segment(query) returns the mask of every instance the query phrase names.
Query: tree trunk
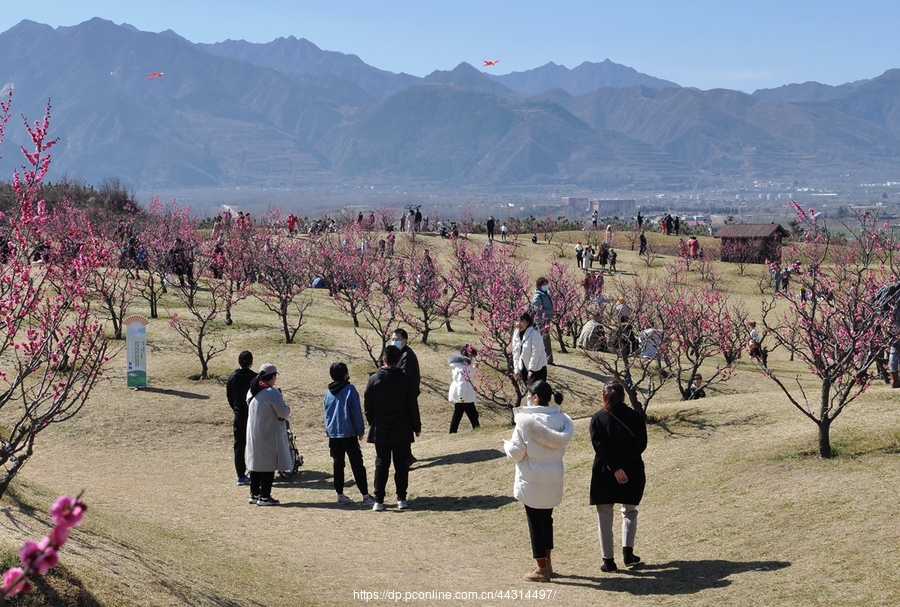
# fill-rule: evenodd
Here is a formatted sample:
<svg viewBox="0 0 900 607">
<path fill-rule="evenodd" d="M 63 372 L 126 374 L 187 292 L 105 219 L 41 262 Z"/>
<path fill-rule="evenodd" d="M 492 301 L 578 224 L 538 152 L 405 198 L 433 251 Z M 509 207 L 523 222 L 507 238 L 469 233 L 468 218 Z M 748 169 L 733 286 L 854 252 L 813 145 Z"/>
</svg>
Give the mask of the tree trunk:
<svg viewBox="0 0 900 607">
<path fill-rule="evenodd" d="M 832 457 L 832 451 L 830 445 L 830 420 L 827 419 L 818 424 L 818 432 L 819 454 L 820 458 L 829 459 Z"/>
<path fill-rule="evenodd" d="M 634 410 L 638 412 L 646 419 L 646 411 L 641 404 L 635 389 L 625 386 L 625 390 L 628 397 L 631 405 Z"/>
<path fill-rule="evenodd" d="M 568 353 L 565 343 L 565 337 L 564 332 L 558 322 L 554 322 L 554 327 L 556 330 L 556 335 L 558 343 L 560 347 L 560 353 Z"/>
</svg>

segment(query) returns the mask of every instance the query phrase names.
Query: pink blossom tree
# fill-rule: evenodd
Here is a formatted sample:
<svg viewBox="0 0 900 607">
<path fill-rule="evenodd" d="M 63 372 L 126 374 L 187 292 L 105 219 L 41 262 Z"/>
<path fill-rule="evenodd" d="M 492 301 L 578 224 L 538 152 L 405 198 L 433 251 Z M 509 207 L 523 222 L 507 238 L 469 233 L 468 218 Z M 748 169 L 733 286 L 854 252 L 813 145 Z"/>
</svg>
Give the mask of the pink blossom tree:
<svg viewBox="0 0 900 607">
<path fill-rule="evenodd" d="M 254 296 L 279 318 L 286 344 L 292 344 L 299 329 L 303 326 L 305 312 L 312 303 L 312 298 L 304 294 L 311 284 L 312 278 L 309 261 L 310 252 L 309 241 L 291 238 L 279 230 L 267 230 L 263 238 L 265 243 L 261 255 L 258 283 L 253 290 Z"/>
<path fill-rule="evenodd" d="M 426 248 L 424 253 L 418 258 L 410 259 L 407 263 L 409 279 L 404 286 L 403 292 L 411 307 L 401 307 L 400 312 L 404 320 L 421 335 L 421 343 L 426 344 L 431 331 L 449 323 L 448 312 L 450 308 L 448 301 L 450 295 L 443 268 L 433 260 Z"/>
<path fill-rule="evenodd" d="M 384 257 L 376 256 L 370 260 L 368 267 L 370 282 L 368 288 L 360 292 L 362 298 L 360 302 L 360 315 L 363 321 L 359 327 L 354 327 L 354 332 L 360 340 L 376 370 L 381 366 L 382 353 L 400 317 L 401 301 L 407 274 L 403 260 L 395 257 Z"/>
<path fill-rule="evenodd" d="M 13 176 L 12 187 L 15 197 L 12 217 L 0 216 L 4 234 L 4 261 L 0 267 L 0 358 L 4 361 L 0 376 L 0 412 L 4 421 L 0 431 L 0 496 L 33 453 L 38 435 L 51 424 L 64 422 L 78 413 L 101 378 L 107 347 L 103 326 L 88 302 L 83 277 L 96 269 L 96 261 L 81 249 L 63 266 L 52 262 L 32 265 L 30 254 L 34 244 L 51 239 L 49 215 L 40 194 L 40 185 L 50 165 L 49 150 L 56 141 L 48 138 L 50 120 L 49 104 L 43 120 L 26 126 L 34 147 L 32 152 L 23 150 L 27 162 Z M 0 104 L 0 127 L 5 126 L 9 109 L 9 101 Z"/>
<path fill-rule="evenodd" d="M 195 223 L 190 214 L 190 209 L 178 205 L 174 200 L 166 203 L 154 198 L 149 205 L 149 209 L 134 222 L 135 240 L 140 268 L 148 271 L 144 274 L 138 276 L 135 281 L 137 292 L 149 305 L 151 318 L 158 318 L 159 306 L 162 297 L 167 291 L 167 277 L 171 272 L 169 252 L 178 238 L 187 243 L 192 243 L 195 236 Z"/>
<path fill-rule="evenodd" d="M 361 252 L 362 240 L 365 236 L 360 229 L 351 224 L 343 228 L 341 232 L 333 234 L 326 234 L 317 241 L 320 268 L 334 305 L 352 319 L 354 328 L 360 328 L 359 317 L 370 288 L 370 266 L 375 256 Z"/>
<path fill-rule="evenodd" d="M 457 266 L 466 268 L 462 275 L 467 282 L 456 287 L 460 293 L 466 293 L 469 298 L 468 304 L 474 309 L 474 319 L 471 323 L 479 338 L 480 383 L 476 387 L 479 394 L 489 402 L 510 407 L 518 406 L 525 393 L 525 386 L 516 375 L 517 370 L 512 355 L 513 333 L 518 314 L 529 309 L 527 294 L 527 265 L 513 258 L 504 250 L 497 250 L 492 255 L 486 256 L 476 253 L 473 247 L 462 245 L 456 247 Z"/>
<path fill-rule="evenodd" d="M 792 297 L 780 299 L 778 308 L 774 297 L 762 303 L 762 321 L 768 337 L 777 345 L 792 349 L 800 360 L 806 364 L 818 383 L 818 394 L 809 394 L 798 376 L 791 378 L 760 363 L 761 369 L 781 390 L 790 403 L 818 427 L 818 453 L 821 458 L 832 458 L 830 435 L 831 425 L 846 407 L 862 395 L 875 377 L 869 370 L 886 346 L 897 338 L 897 326 L 890 320 L 898 304 L 896 297 L 877 303 L 875 296 L 882 285 L 894 278 L 889 269 L 879 264 L 875 266 L 832 250 L 831 236 L 823 222 L 811 209 L 807 212 L 794 202 L 799 222 L 805 233 L 797 247 L 797 254 L 809 271 L 801 279 L 807 287 L 807 298 Z"/>
<path fill-rule="evenodd" d="M 690 387 L 693 377 L 704 367 L 702 387 L 723 383 L 732 377 L 738 359 L 746 341 L 745 324 L 748 316 L 740 304 L 730 302 L 728 294 L 713 289 L 706 281 L 693 286 L 687 282 L 684 272 L 680 272 L 673 266 L 668 273 L 672 278 L 659 303 L 661 312 L 666 319 L 662 333 L 665 344 L 665 355 L 670 359 L 672 371 L 683 400 L 690 398 Z"/>
<path fill-rule="evenodd" d="M 54 208 L 53 215 L 70 225 L 66 232 L 67 236 L 76 248 L 92 260 L 93 270 L 82 274 L 83 284 L 90 299 L 97 302 L 112 326 L 114 340 L 123 340 L 124 320 L 137 296 L 131 271 L 120 263 L 120 247 L 105 234 L 95 228 L 81 211 L 68 204 L 62 204 Z"/>
<path fill-rule="evenodd" d="M 569 264 L 554 260 L 551 264 L 548 276 L 550 292 L 553 303 L 554 313 L 552 323 L 562 353 L 566 353 L 565 334 L 572 336 L 574 348 L 580 328 L 587 319 L 587 303 L 584 298 L 580 275 L 571 271 Z"/>
<path fill-rule="evenodd" d="M 191 253 L 194 276 L 182 285 L 172 284 L 172 291 L 176 300 L 184 311 L 168 310 L 170 325 L 181 338 L 183 342 L 198 359 L 200 366 L 199 380 L 209 379 L 209 361 L 227 349 L 228 340 L 224 333 L 224 322 L 219 323 L 219 317 L 224 314 L 226 305 L 230 298 L 228 283 L 224 278 L 213 278 L 211 268 L 214 261 L 213 244 L 206 242 Z"/>
<path fill-rule="evenodd" d="M 606 351 L 586 352 L 588 357 L 604 375 L 622 382 L 632 408 L 646 416 L 650 402 L 672 376 L 673 364 L 669 342 L 664 339 L 664 329 L 668 320 L 662 305 L 666 287 L 648 275 L 616 282 L 610 291 L 609 301 L 599 306 L 599 322 L 603 327 L 607 342 Z M 650 339 L 654 347 L 646 349 Z"/>
</svg>

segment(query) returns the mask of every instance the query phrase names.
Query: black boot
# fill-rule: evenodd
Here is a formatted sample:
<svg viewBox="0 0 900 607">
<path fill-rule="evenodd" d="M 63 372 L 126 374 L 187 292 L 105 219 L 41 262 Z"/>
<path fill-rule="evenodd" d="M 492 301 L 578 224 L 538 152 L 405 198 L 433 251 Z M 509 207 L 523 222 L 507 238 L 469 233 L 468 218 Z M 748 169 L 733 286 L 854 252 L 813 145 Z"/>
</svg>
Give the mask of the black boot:
<svg viewBox="0 0 900 607">
<path fill-rule="evenodd" d="M 613 558 L 608 559 L 604 558 L 601 567 L 601 571 L 606 572 L 614 572 L 618 570 L 617 566 Z"/>
<path fill-rule="evenodd" d="M 623 547 L 623 556 L 624 564 L 628 567 L 632 567 L 636 565 L 641 562 L 640 557 L 634 554 L 632 547 Z"/>
</svg>

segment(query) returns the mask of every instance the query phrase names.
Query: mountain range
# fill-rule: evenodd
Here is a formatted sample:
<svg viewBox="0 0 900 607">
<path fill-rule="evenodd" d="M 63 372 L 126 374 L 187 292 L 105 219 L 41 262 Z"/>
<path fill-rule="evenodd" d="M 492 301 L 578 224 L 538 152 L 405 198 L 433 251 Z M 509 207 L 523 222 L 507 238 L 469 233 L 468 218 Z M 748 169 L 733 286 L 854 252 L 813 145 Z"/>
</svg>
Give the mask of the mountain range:
<svg viewBox="0 0 900 607">
<path fill-rule="evenodd" d="M 515 186 L 562 186 L 570 188 L 686 189 L 735 179 L 826 180 L 849 174 L 855 179 L 896 179 L 900 165 L 900 70 L 890 70 L 879 77 L 834 87 L 815 83 L 791 84 L 748 94 L 724 89 L 701 91 L 641 73 L 608 60 L 569 68 L 551 63 L 532 70 L 491 76 L 466 63 L 421 78 L 370 67 L 357 56 L 322 50 L 309 41 L 288 36 L 263 45 L 230 40 L 214 44 L 194 44 L 171 31 L 151 33 L 97 18 L 75 26 L 55 28 L 27 20 L 0 34 L 0 86 L 13 90 L 13 114 L 39 120 L 49 99 L 52 104 L 51 134 L 60 138 L 53 154 L 51 178 L 65 175 L 93 183 L 115 176 L 141 189 L 205 187 L 287 188 L 345 183 L 479 189 Z M 22 162 L 16 150 L 28 135 L 12 121 L 7 125 L 0 169 L 7 176 Z"/>
</svg>

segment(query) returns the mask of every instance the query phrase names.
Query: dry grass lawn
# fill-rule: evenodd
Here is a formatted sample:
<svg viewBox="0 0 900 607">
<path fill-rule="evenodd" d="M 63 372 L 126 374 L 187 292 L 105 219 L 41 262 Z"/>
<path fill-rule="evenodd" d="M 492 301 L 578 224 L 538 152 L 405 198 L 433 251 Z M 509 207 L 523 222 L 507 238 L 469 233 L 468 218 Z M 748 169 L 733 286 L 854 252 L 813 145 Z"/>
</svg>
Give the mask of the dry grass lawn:
<svg viewBox="0 0 900 607">
<path fill-rule="evenodd" d="M 500 441 L 509 435 L 508 414 L 483 409 L 483 428 L 448 436 L 447 355 L 474 337 L 464 319 L 455 322 L 456 333 L 436 332 L 427 346 L 413 342 L 423 371 L 423 434 L 413 447 L 419 460 L 410 475 L 410 511 L 372 512 L 358 505 L 339 507 L 335 501 L 321 406 L 331 361 L 347 360 L 354 383 L 361 388 L 372 368 L 347 322 L 319 293 L 296 345 L 284 346 L 275 317 L 251 300 L 239 304 L 227 353 L 211 363 L 220 381 L 191 382 L 199 367 L 162 318 L 149 325 L 151 389 L 135 392 L 125 388 L 124 351 L 109 362 L 109 381 L 96 391 L 80 416 L 41 434 L 35 455 L 2 503 L 0 548 L 9 549 L 48 530 L 46 510 L 56 494 L 84 491 L 91 510 L 61 554 L 65 565 L 103 605 L 362 605 L 362 591 L 400 594 L 367 601 L 371 604 L 468 605 L 550 604 L 557 605 L 895 605 L 900 603 L 900 524 L 896 513 L 900 446 L 897 394 L 880 382 L 837 420 L 831 433 L 838 456 L 828 462 L 817 459 L 815 426 L 793 409 L 770 382 L 744 360 L 735 378 L 705 400 L 684 403 L 671 386 L 653 401 L 649 412 L 661 421 L 649 428 L 648 485 L 640 515 L 636 551 L 646 563 L 641 569 L 602 574 L 594 515 L 587 498 L 593 454 L 587 432 L 602 380 L 581 353 L 558 354 L 549 378 L 567 394 L 563 407 L 576 421 L 576 436 L 566 456 L 565 502 L 555 511 L 556 541 L 553 566 L 562 576 L 550 584 L 528 584 L 521 579 L 532 565 L 524 508 L 511 497 L 514 465 L 503 457 Z M 275 362 L 306 463 L 297 477 L 275 484 L 282 507 L 260 508 L 247 504 L 248 489 L 235 486 L 231 455 L 231 418 L 222 383 L 244 348 L 254 351 L 256 363 Z M 758 311 L 755 278 L 727 267 L 728 287 Z M 532 277 L 551 261 L 552 247 L 527 244 L 518 250 L 532 262 Z M 632 252 L 621 251 L 619 269 L 646 272 Z M 375 450 L 367 444 L 364 451 L 371 484 Z M 454 598 L 453 593 L 500 593 L 508 596 Z M 776 355 L 771 364 L 810 374 Z M 406 594 L 451 592 L 449 600 Z M 528 591 L 546 591 L 545 598 L 521 598 Z M 358 501 L 360 493 L 352 486 L 345 492 Z M 436 238 L 424 237 L 429 246 L 442 247 Z"/>
</svg>

